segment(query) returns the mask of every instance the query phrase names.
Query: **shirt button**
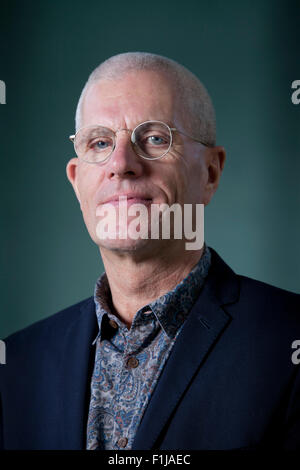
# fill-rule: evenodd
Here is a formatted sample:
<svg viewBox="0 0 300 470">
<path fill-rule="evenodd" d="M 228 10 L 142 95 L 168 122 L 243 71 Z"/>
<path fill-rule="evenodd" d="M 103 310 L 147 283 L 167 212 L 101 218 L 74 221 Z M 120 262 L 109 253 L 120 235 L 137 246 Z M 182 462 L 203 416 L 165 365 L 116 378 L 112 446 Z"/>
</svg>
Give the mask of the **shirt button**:
<svg viewBox="0 0 300 470">
<path fill-rule="evenodd" d="M 119 328 L 118 327 L 118 324 L 113 320 L 112 319 L 110 320 L 109 321 L 110 326 L 114 328 L 115 329 Z"/>
<path fill-rule="evenodd" d="M 139 361 L 135 356 L 131 356 L 127 361 L 127 363 L 126 363 L 128 368 L 134 368 L 138 367 L 139 363 Z"/>
<path fill-rule="evenodd" d="M 128 443 L 128 439 L 125 437 L 121 437 L 117 442 L 118 446 L 122 448 L 126 447 L 127 443 Z"/>
</svg>

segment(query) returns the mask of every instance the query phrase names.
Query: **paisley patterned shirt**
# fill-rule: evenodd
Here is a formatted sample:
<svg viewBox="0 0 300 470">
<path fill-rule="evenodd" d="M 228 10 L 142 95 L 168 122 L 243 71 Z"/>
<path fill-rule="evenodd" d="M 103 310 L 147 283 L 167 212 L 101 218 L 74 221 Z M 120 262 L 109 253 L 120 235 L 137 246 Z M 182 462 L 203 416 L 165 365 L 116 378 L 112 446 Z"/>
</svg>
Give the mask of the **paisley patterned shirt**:
<svg viewBox="0 0 300 470">
<path fill-rule="evenodd" d="M 132 324 L 129 330 L 119 318 L 113 314 L 109 284 L 105 273 L 97 280 L 94 296 L 99 332 L 95 340 L 96 348 L 94 368 L 91 381 L 91 394 L 87 427 L 87 439 L 86 448 L 90 450 L 103 449 L 117 450 L 126 449 L 131 449 L 136 432 L 146 407 L 167 359 L 188 314 L 196 300 L 209 270 L 211 259 L 209 248 L 205 245 L 203 254 L 198 263 L 184 280 L 179 283 L 175 288 L 142 308 L 135 314 Z"/>
</svg>

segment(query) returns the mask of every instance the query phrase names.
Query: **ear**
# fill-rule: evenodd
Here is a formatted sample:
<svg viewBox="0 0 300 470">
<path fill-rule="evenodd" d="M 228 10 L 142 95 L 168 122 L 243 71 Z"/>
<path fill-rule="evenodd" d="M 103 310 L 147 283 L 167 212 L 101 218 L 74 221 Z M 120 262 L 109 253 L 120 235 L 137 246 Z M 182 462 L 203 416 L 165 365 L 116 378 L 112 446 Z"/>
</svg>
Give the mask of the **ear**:
<svg viewBox="0 0 300 470">
<path fill-rule="evenodd" d="M 205 205 L 207 205 L 216 191 L 218 187 L 220 179 L 224 167 L 226 156 L 225 148 L 221 146 L 217 146 L 212 148 L 208 148 L 206 154 L 207 179 L 206 190 Z"/>
<path fill-rule="evenodd" d="M 78 164 L 78 158 L 73 158 L 67 163 L 66 170 L 67 177 L 70 182 L 71 183 L 77 198 L 80 204 L 81 204 L 80 198 L 80 194 L 78 188 L 77 180 Z"/>
</svg>

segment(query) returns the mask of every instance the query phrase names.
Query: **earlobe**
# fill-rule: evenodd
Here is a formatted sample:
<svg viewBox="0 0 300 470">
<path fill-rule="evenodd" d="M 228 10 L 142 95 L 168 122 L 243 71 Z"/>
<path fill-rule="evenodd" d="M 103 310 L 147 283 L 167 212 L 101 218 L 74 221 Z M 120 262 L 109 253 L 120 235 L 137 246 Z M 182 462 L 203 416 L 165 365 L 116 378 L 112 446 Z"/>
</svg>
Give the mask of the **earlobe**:
<svg viewBox="0 0 300 470">
<path fill-rule="evenodd" d="M 78 191 L 77 180 L 78 158 L 77 160 L 77 158 L 73 158 L 67 163 L 66 170 L 67 177 L 73 188 L 77 198 L 80 204 L 81 204 L 79 190 Z"/>
</svg>

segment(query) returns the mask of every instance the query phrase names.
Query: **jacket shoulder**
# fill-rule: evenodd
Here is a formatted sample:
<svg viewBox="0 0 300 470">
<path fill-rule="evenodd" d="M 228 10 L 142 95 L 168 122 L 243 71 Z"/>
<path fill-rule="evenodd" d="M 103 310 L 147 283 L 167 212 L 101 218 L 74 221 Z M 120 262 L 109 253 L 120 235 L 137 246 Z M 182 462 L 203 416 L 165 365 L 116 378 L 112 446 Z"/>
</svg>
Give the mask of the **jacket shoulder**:
<svg viewBox="0 0 300 470">
<path fill-rule="evenodd" d="M 84 309 L 93 303 L 93 297 L 89 297 L 79 302 L 61 310 L 60 311 L 34 323 L 10 335 L 4 339 L 5 343 L 8 344 L 26 343 L 28 345 L 36 340 L 41 341 L 45 340 L 49 341 L 52 335 L 57 338 L 60 334 L 60 332 L 65 331 L 73 322 L 77 321 L 81 314 L 83 309 Z"/>
<path fill-rule="evenodd" d="M 243 325 L 243 329 L 248 332 L 249 336 L 256 339 L 256 344 L 258 335 L 262 337 L 265 342 L 269 340 L 277 344 L 291 344 L 300 335 L 300 295 L 242 275 L 238 275 L 240 287 L 238 301 L 234 304 L 228 307 L 233 318 L 239 319 L 239 324 Z"/>
<path fill-rule="evenodd" d="M 211 247 L 210 249 L 212 253 L 211 282 L 212 286 L 211 291 L 218 299 L 221 305 L 228 305 L 227 310 L 229 310 L 234 318 L 247 318 L 252 322 L 266 321 L 270 324 L 282 325 L 282 329 L 296 326 L 298 331 L 300 323 L 300 294 L 295 293 L 252 278 L 235 273 Z"/>
<path fill-rule="evenodd" d="M 254 279 L 234 272 L 213 248 L 209 246 L 212 256 L 212 265 L 209 271 L 214 273 L 214 282 L 227 286 L 225 290 L 222 290 L 222 296 L 225 297 L 228 292 L 228 288 L 232 288 L 235 280 L 238 281 L 239 287 L 236 291 L 239 290 L 241 298 L 242 297 L 248 296 L 250 301 L 253 300 L 253 301 L 267 299 L 277 301 L 280 299 L 294 303 L 299 306 L 300 300 L 300 294 L 289 291 L 272 285 L 265 282 Z"/>
<path fill-rule="evenodd" d="M 277 287 L 270 284 L 241 275 L 238 275 L 240 283 L 240 287 L 241 297 L 247 297 L 250 302 L 254 302 L 268 304 L 274 307 L 284 305 L 293 307 L 298 308 L 300 314 L 300 294 Z"/>
</svg>

